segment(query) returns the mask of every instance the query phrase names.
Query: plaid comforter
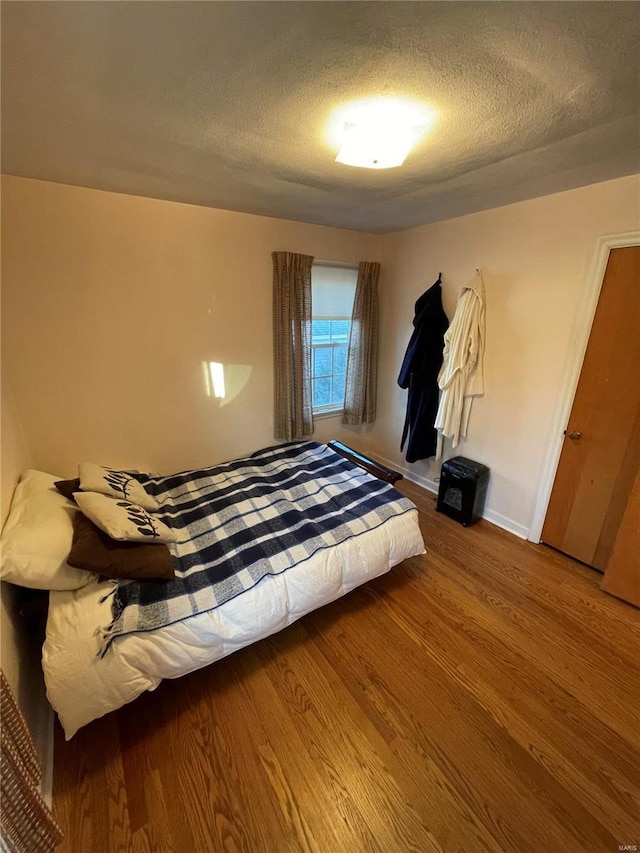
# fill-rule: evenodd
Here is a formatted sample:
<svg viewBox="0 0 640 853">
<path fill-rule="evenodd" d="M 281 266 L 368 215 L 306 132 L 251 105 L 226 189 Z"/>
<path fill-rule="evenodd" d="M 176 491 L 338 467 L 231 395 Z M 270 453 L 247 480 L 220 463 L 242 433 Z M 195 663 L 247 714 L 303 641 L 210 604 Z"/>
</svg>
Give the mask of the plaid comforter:
<svg viewBox="0 0 640 853">
<path fill-rule="evenodd" d="M 307 560 L 319 550 L 329 548 L 382 525 L 391 517 L 417 510 L 413 504 L 388 485 L 365 472 L 325 445 L 304 441 L 267 448 L 248 457 L 209 468 L 161 477 L 139 477 L 147 490 L 162 504 L 158 516 L 176 532 L 179 541 L 169 546 L 176 560 L 176 580 L 165 584 L 146 582 L 121 583 L 116 587 L 113 600 L 114 618 L 104 635 L 102 655 L 117 636 L 161 628 L 215 608 L 256 585 L 267 576 L 281 573 Z"/>
</svg>

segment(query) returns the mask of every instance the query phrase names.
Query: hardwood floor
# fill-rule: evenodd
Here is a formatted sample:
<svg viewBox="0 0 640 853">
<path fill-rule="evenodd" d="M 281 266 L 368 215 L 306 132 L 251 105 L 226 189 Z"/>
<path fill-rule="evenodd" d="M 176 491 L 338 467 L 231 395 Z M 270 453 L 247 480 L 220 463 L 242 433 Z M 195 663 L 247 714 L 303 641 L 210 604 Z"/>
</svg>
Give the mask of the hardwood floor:
<svg viewBox="0 0 640 853">
<path fill-rule="evenodd" d="M 326 853 L 431 851 L 529 853 L 610 853 L 622 845 L 640 845 L 640 758 L 639 611 L 599 590 L 600 575 L 546 548 L 521 541 L 483 521 L 468 530 L 435 512 L 433 496 L 405 481 L 398 487 L 418 504 L 427 552 L 268 639 L 180 680 L 167 682 L 129 706 L 86 727 L 68 745 L 56 731 L 54 812 L 65 834 L 60 853 L 115 853 L 119 851 L 171 851 L 175 853 L 316 851 Z"/>
</svg>

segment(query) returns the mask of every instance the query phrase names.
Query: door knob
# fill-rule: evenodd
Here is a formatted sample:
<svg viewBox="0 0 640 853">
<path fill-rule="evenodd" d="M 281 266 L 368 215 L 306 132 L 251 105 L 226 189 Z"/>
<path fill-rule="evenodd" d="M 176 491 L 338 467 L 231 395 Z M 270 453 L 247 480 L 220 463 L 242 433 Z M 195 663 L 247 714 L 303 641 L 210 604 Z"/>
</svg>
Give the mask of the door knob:
<svg viewBox="0 0 640 853">
<path fill-rule="evenodd" d="M 579 431 L 574 431 L 576 430 L 566 433 L 566 434 L 569 439 L 573 441 L 577 441 L 582 437 L 582 433 Z"/>
</svg>

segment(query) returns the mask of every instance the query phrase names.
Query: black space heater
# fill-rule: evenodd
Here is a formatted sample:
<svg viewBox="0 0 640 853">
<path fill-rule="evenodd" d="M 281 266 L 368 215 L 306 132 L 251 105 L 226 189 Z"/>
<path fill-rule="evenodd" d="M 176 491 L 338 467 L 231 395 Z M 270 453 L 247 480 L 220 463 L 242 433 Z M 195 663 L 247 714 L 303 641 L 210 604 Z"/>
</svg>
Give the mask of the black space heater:
<svg viewBox="0 0 640 853">
<path fill-rule="evenodd" d="M 481 517 L 483 509 L 489 477 L 489 467 L 461 456 L 457 456 L 442 463 L 436 509 L 465 526 L 470 525 Z"/>
</svg>

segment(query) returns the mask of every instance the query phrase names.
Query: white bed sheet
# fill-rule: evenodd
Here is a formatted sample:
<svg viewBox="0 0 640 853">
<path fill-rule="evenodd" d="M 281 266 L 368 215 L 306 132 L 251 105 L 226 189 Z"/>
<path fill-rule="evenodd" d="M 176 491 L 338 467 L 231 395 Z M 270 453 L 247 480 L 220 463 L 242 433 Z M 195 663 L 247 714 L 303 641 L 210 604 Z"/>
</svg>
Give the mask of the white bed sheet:
<svg viewBox="0 0 640 853">
<path fill-rule="evenodd" d="M 267 576 L 255 586 L 214 610 L 156 630 L 117 638 L 103 658 L 98 657 L 103 631 L 112 620 L 111 598 L 100 602 L 110 587 L 94 580 L 78 591 L 51 591 L 46 635 L 42 659 L 48 698 L 58 714 L 68 740 L 84 725 L 131 701 L 145 691 L 155 689 L 163 678 L 178 678 L 284 628 L 304 615 L 342 596 L 361 584 L 384 573 L 406 558 L 425 553 L 416 511 L 391 518 L 379 527 L 348 540 L 333 548 L 318 552 L 310 559 L 277 576 Z"/>
</svg>

